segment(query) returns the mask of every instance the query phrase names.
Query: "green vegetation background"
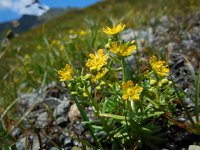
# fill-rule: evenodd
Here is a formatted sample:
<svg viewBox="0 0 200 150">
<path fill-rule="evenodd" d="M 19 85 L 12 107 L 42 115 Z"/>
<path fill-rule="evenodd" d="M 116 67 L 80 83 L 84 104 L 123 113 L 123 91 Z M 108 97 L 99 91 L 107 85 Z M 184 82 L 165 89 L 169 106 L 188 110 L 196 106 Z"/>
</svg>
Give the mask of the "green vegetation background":
<svg viewBox="0 0 200 150">
<path fill-rule="evenodd" d="M 15 100 L 20 93 L 24 93 L 32 91 L 34 89 L 40 89 L 41 87 L 54 81 L 58 81 L 57 73 L 56 70 L 62 68 L 66 63 L 70 63 L 73 66 L 80 67 L 84 64 L 84 60 L 88 57 L 88 53 L 102 47 L 106 43 L 105 40 L 107 39 L 106 35 L 102 33 L 102 28 L 107 25 L 109 26 L 114 22 L 122 22 L 126 24 L 127 28 L 142 29 L 150 25 L 150 18 L 158 19 L 164 15 L 171 16 L 180 16 L 185 15 L 197 9 L 200 4 L 200 0 L 105 0 L 87 8 L 78 10 L 71 11 L 56 19 L 50 21 L 37 28 L 31 30 L 20 35 L 14 39 L 12 39 L 10 44 L 7 48 L 0 50 L 0 107 L 4 109 L 14 100 Z M 82 31 L 87 32 L 84 35 L 78 34 Z M 69 37 L 75 35 L 77 33 L 77 38 Z M 59 44 L 53 44 L 57 42 Z"/>
</svg>

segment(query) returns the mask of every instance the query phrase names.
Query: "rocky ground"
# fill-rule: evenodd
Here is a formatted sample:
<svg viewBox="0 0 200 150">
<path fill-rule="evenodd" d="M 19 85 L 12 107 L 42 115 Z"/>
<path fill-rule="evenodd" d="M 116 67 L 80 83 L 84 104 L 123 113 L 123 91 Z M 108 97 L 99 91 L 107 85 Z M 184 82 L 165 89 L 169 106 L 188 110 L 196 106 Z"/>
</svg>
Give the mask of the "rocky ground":
<svg viewBox="0 0 200 150">
<path fill-rule="evenodd" d="M 17 150 L 31 149 L 35 150 L 43 147 L 44 149 L 57 150 L 59 146 L 65 150 L 76 150 L 81 149 L 82 145 L 78 138 L 84 138 L 89 142 L 93 143 L 93 140 L 85 125 L 81 123 L 81 117 L 79 112 L 63 84 L 59 83 L 53 83 L 37 91 L 26 94 L 19 94 L 21 95 L 17 100 L 17 106 L 18 110 L 17 115 L 19 118 L 23 118 L 22 125 L 18 127 L 11 126 L 12 134 L 17 140 Z M 200 10 L 185 16 L 172 17 L 164 16 L 158 19 L 152 18 L 150 20 L 150 24 L 142 30 L 136 31 L 133 29 L 128 29 L 122 33 L 122 39 L 127 40 L 137 39 L 138 46 L 140 51 L 144 52 L 144 60 L 145 58 L 145 54 L 148 49 L 154 49 L 163 55 L 163 57 L 167 56 L 174 79 L 178 86 L 182 88 L 186 92 L 192 95 L 194 93 L 194 89 L 191 78 L 191 72 L 188 66 L 190 64 L 194 67 L 194 71 L 197 72 L 200 66 Z M 170 133 L 168 135 L 169 141 L 159 147 L 164 150 L 177 150 L 179 149 L 184 150 L 188 149 L 191 150 L 200 149 L 200 137 L 189 133 L 186 131 L 177 127 L 173 127 L 167 131 Z M 194 105 L 189 97 L 185 97 L 185 101 L 192 110 Z M 134 55 L 127 59 L 127 60 L 134 69 Z M 93 117 L 92 109 L 89 107 L 84 109 L 86 109 L 90 118 Z M 183 122 L 187 121 L 186 117 L 181 113 L 178 120 Z"/>
</svg>

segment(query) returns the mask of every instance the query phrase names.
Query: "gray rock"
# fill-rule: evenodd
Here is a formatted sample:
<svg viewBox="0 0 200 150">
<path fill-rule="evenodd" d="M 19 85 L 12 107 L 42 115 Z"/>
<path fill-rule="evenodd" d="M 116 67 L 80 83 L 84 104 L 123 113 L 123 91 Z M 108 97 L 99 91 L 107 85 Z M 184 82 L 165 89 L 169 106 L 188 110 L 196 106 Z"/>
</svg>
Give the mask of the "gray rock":
<svg viewBox="0 0 200 150">
<path fill-rule="evenodd" d="M 190 145 L 188 149 L 189 150 L 200 150 L 200 146 L 196 145 Z"/>
<path fill-rule="evenodd" d="M 17 150 L 25 150 L 25 146 L 26 138 L 23 138 L 19 140 L 16 144 L 16 146 Z"/>
<path fill-rule="evenodd" d="M 50 150 L 59 150 L 59 149 L 55 147 L 51 147 Z"/>
<path fill-rule="evenodd" d="M 26 145 L 28 145 L 28 149 L 39 150 L 40 149 L 39 142 L 36 136 L 33 136 L 31 140 L 29 139 L 31 138 L 24 137 L 17 142 L 16 145 L 17 150 L 25 150 L 26 149 Z"/>
<path fill-rule="evenodd" d="M 33 93 L 23 94 L 17 99 L 18 103 L 17 101 L 17 105 L 19 112 L 21 112 L 23 114 L 32 106 L 36 104 L 37 103 L 39 103 L 43 101 L 45 97 L 45 96 L 44 92 L 43 94 L 39 94 L 36 92 L 31 92 Z"/>
<path fill-rule="evenodd" d="M 72 122 L 74 122 L 81 118 L 80 112 L 79 111 L 76 105 L 77 104 L 73 104 L 73 106 L 72 104 L 68 113 L 69 120 Z"/>
<path fill-rule="evenodd" d="M 20 129 L 19 128 L 15 128 L 11 131 L 11 135 L 16 138 L 18 138 L 22 133 Z"/>
<path fill-rule="evenodd" d="M 172 53 L 179 48 L 178 44 L 174 42 L 170 42 L 167 46 L 167 48 L 170 54 Z"/>
<path fill-rule="evenodd" d="M 39 109 L 37 110 L 31 111 L 29 115 L 28 114 L 28 118 L 32 119 L 35 118 L 35 119 L 42 113 L 46 111 L 45 109 Z"/>
<path fill-rule="evenodd" d="M 180 122 L 185 122 L 187 119 L 185 117 L 181 116 L 180 116 L 176 119 Z"/>
<path fill-rule="evenodd" d="M 155 32 L 159 35 L 163 35 L 163 34 L 168 32 L 169 28 L 165 27 L 161 25 L 158 25 L 155 30 Z"/>
<path fill-rule="evenodd" d="M 36 125 L 38 125 L 40 127 L 46 127 L 48 124 L 48 113 L 47 112 L 43 112 L 38 115 Z"/>
<path fill-rule="evenodd" d="M 128 30 L 124 30 L 121 34 L 121 39 L 127 42 L 128 41 L 135 40 L 136 36 L 136 35 L 135 31 L 131 29 L 126 29 Z"/>
<path fill-rule="evenodd" d="M 181 43 L 182 46 L 187 50 L 192 49 L 190 48 L 195 48 L 196 46 L 196 45 L 193 40 L 183 40 Z"/>
<path fill-rule="evenodd" d="M 163 26 L 168 27 L 170 26 L 170 22 L 168 16 L 162 16 L 159 21 L 160 21 L 160 22 Z"/>
<path fill-rule="evenodd" d="M 193 101 L 189 98 L 188 97 L 184 97 L 183 101 L 186 103 L 187 107 L 194 107 L 195 105 Z M 188 92 L 187 94 L 189 94 Z M 188 91 L 188 90 L 187 89 L 187 91 Z"/>
<path fill-rule="evenodd" d="M 32 149 L 35 150 L 40 150 L 40 146 L 38 138 L 35 136 L 34 135 L 33 140 Z"/>
<path fill-rule="evenodd" d="M 62 101 L 60 99 L 52 97 L 48 98 L 46 98 L 43 103 L 47 105 L 49 105 L 47 106 L 51 109 L 55 109 L 55 107 L 57 107 Z"/>
<path fill-rule="evenodd" d="M 134 55 L 131 55 L 127 57 L 126 60 L 126 61 L 130 62 L 134 61 L 135 64 L 136 59 Z"/>
<path fill-rule="evenodd" d="M 75 132 L 80 135 L 84 134 L 83 133 L 86 129 L 86 125 L 85 124 L 76 122 L 75 128 Z"/>
<path fill-rule="evenodd" d="M 127 42 L 127 41 L 136 40 L 138 47 L 138 49 L 141 49 L 141 41 L 145 40 L 146 41 L 149 43 L 153 43 L 152 42 L 154 39 L 152 27 L 151 29 L 150 27 L 145 30 L 137 30 L 139 31 L 131 29 L 124 30 L 121 34 L 121 39 Z"/>
<path fill-rule="evenodd" d="M 153 17 L 149 19 L 151 20 L 148 22 L 152 25 L 155 25 L 157 20 L 155 19 L 157 18 Z"/>
<path fill-rule="evenodd" d="M 73 145 L 73 141 L 72 141 L 71 137 L 66 137 L 64 141 L 64 146 L 68 146 Z"/>
<path fill-rule="evenodd" d="M 55 122 L 55 124 L 60 125 L 58 126 L 65 127 L 67 124 L 68 118 L 67 118 L 63 116 L 59 117 L 58 117 Z"/>
<path fill-rule="evenodd" d="M 72 148 L 71 150 L 83 150 L 80 148 L 75 146 L 73 147 Z"/>
<path fill-rule="evenodd" d="M 53 113 L 53 117 L 56 118 L 59 116 L 60 116 L 66 112 L 67 112 L 70 106 L 70 102 L 68 99 L 64 101 L 61 101 L 63 102 L 59 104 L 55 109 Z"/>
<path fill-rule="evenodd" d="M 74 140 L 73 143 L 75 146 L 80 147 L 82 146 L 82 143 L 76 140 Z"/>
</svg>

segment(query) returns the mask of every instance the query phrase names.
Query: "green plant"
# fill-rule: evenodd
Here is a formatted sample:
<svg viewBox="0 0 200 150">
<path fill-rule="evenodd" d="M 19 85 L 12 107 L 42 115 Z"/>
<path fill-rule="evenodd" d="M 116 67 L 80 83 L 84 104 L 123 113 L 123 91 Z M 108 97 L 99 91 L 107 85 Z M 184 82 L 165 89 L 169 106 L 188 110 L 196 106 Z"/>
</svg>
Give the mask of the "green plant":
<svg viewBox="0 0 200 150">
<path fill-rule="evenodd" d="M 164 141 L 162 137 L 164 133 L 161 134 L 161 128 L 157 122 L 161 116 L 170 112 L 174 111 L 175 107 L 173 101 L 175 97 L 172 82 L 167 78 L 169 75 L 169 69 L 167 64 L 163 61 L 158 60 L 155 56 L 151 57 L 148 67 L 148 71 L 144 75 L 140 75 L 139 80 L 133 82 L 133 72 L 126 61 L 126 57 L 130 56 L 137 48 L 134 41 L 128 42 L 120 41 L 119 35 L 118 33 L 124 29 L 125 25 L 121 23 L 111 28 L 108 27 L 104 28 L 104 32 L 110 35 L 108 42 L 105 46 L 105 50 L 99 49 L 97 53 L 89 55 L 89 58 L 86 63 L 86 69 L 72 73 L 72 70 L 68 64 L 66 66 L 63 70 L 59 70 L 58 73 L 61 81 L 65 81 L 68 88 L 71 92 L 71 94 L 80 111 L 83 118 L 83 122 L 87 124 L 96 144 L 97 148 L 103 149 L 102 145 L 103 141 L 110 141 L 112 149 L 116 149 L 116 145 L 122 149 L 127 148 L 133 149 L 141 147 L 145 144 L 153 149 L 158 149 L 157 144 Z M 91 106 L 96 117 L 97 121 L 90 120 L 87 115 L 84 109 L 85 106 Z M 97 136 L 100 131 L 106 132 L 106 137 L 101 137 Z"/>
</svg>

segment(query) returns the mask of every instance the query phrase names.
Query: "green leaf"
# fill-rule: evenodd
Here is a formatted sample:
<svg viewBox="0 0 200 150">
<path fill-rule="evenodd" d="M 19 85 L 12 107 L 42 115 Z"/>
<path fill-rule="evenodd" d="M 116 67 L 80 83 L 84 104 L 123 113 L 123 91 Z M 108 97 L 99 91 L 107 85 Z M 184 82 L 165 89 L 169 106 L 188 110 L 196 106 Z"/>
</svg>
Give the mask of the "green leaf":
<svg viewBox="0 0 200 150">
<path fill-rule="evenodd" d="M 111 100 L 115 98 L 116 97 L 111 97 L 110 101 L 109 99 L 106 99 L 104 103 L 103 102 L 103 107 L 102 112 L 105 113 L 111 113 L 116 111 L 116 103 L 113 103 L 115 102 Z"/>
<path fill-rule="evenodd" d="M 128 136 L 127 129 L 128 128 L 124 127 L 118 131 L 114 136 L 116 138 L 127 137 Z"/>
<path fill-rule="evenodd" d="M 152 104 L 157 108 L 159 108 L 159 104 L 150 99 L 147 100 L 150 101 L 151 105 Z"/>
<path fill-rule="evenodd" d="M 12 149 L 8 146 L 10 145 L 5 144 L 2 145 L 2 150 L 10 150 Z"/>
<path fill-rule="evenodd" d="M 142 132 L 145 133 L 151 133 L 151 130 L 147 128 L 143 127 L 142 128 Z"/>
<path fill-rule="evenodd" d="M 104 128 L 101 126 L 93 125 L 91 126 L 95 129 L 102 130 Z"/>
<path fill-rule="evenodd" d="M 101 113 L 100 115 L 99 113 L 99 116 L 104 117 L 111 118 L 119 120 L 125 120 L 125 116 L 116 115 L 112 114 L 105 113 Z M 128 116 L 127 119 L 128 121 Z"/>
<path fill-rule="evenodd" d="M 157 116 L 164 114 L 164 112 L 156 112 L 152 114 L 148 114 L 147 116 L 144 116 L 144 119 L 146 119 Z"/>
<path fill-rule="evenodd" d="M 91 125 L 94 129 L 100 129 L 100 130 L 104 128 L 100 125 L 96 125 L 98 124 L 98 122 L 86 121 L 81 122 L 83 123 Z"/>
</svg>

